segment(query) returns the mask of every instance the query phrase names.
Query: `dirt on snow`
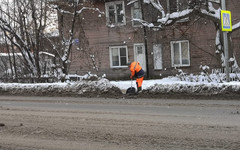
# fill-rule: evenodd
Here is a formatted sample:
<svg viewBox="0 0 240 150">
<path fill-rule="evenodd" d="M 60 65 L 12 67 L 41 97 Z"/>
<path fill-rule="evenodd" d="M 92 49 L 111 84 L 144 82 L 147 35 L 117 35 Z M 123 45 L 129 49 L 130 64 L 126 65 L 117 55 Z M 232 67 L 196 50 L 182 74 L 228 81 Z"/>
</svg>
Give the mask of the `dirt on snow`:
<svg viewBox="0 0 240 150">
<path fill-rule="evenodd" d="M 203 84 L 196 85 L 192 85 L 176 84 L 173 88 L 173 86 L 157 84 L 144 90 L 139 93 L 133 94 L 126 94 L 126 90 L 122 90 L 115 86 L 110 84 L 109 80 L 103 78 L 99 80 L 93 79 L 95 80 L 84 80 L 80 82 L 69 83 L 64 86 L 60 86 L 57 84 L 18 84 L 11 86 L 0 87 L 0 95 L 15 95 L 38 96 L 61 96 L 84 97 L 94 97 L 117 98 L 123 98 L 121 97 L 130 98 L 175 98 L 198 99 L 208 98 L 212 99 L 224 99 L 222 98 L 235 99 L 240 96 L 240 87 L 235 87 L 230 85 L 214 86 L 210 86 Z"/>
</svg>

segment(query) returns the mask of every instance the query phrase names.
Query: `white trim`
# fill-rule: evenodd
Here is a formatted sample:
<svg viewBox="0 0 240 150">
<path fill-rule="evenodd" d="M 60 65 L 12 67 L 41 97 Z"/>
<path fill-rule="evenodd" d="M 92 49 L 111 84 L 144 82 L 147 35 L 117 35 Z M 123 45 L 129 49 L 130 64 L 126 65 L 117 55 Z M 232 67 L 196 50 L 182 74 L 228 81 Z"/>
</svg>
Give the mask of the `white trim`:
<svg viewBox="0 0 240 150">
<path fill-rule="evenodd" d="M 187 40 L 183 40 L 181 41 L 172 41 L 170 42 L 171 50 L 171 61 L 172 67 L 181 67 L 190 66 L 191 62 L 190 61 L 190 56 L 189 41 Z M 188 44 L 188 58 L 189 64 L 182 64 L 182 55 L 181 44 L 179 43 L 183 43 L 181 42 L 187 42 Z M 180 53 L 179 56 L 180 54 L 179 58 L 180 56 L 179 60 L 180 58 L 180 64 L 179 65 L 175 65 L 174 62 L 174 52 L 173 54 L 174 49 L 173 44 L 174 44 L 177 43 L 179 44 L 179 49 Z"/>
<path fill-rule="evenodd" d="M 144 43 L 136 43 L 133 45 L 134 55 L 134 59 L 136 62 L 136 51 L 135 47 L 138 46 L 143 46 L 144 53 L 146 56 L 145 51 L 145 47 Z"/>
<path fill-rule="evenodd" d="M 119 66 L 114 66 L 113 67 L 112 60 L 112 48 L 118 48 L 118 53 L 120 57 L 120 48 L 125 48 L 126 50 L 126 64 L 128 61 L 128 50 L 127 46 L 110 46 L 109 49 L 110 64 L 110 68 L 124 68 L 128 67 L 127 64 L 124 66 L 120 66 L 121 65 L 119 64 Z M 120 64 L 121 63 L 120 58 L 119 56 L 119 62 Z"/>
<path fill-rule="evenodd" d="M 146 59 L 145 44 L 143 43 L 135 43 L 133 47 L 134 53 L 134 61 L 136 61 L 140 62 L 140 63 L 144 71 L 145 70 L 147 69 Z M 137 60 L 137 55 L 138 55 L 136 50 L 136 46 L 141 46 L 143 49 L 142 48 L 144 56 L 144 60 L 139 61 L 141 60 Z M 140 61 L 145 61 L 143 62 Z M 145 64 L 142 64 L 143 63 Z"/>
</svg>

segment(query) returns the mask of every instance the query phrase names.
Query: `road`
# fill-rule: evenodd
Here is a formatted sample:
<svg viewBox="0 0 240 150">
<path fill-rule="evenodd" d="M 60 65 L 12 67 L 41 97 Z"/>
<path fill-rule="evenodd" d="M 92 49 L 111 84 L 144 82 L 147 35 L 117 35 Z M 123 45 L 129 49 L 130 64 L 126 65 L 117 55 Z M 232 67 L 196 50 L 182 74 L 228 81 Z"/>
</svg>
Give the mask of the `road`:
<svg viewBox="0 0 240 150">
<path fill-rule="evenodd" d="M 170 99 L 166 100 L 162 99 L 114 99 L 92 98 L 60 97 L 40 97 L 6 96 L 0 96 L 0 150 L 7 150 L 97 150 L 187 150 L 191 150 L 195 149 L 202 150 L 216 149 L 225 150 L 238 150 L 240 146 L 240 100 L 192 100 Z"/>
</svg>

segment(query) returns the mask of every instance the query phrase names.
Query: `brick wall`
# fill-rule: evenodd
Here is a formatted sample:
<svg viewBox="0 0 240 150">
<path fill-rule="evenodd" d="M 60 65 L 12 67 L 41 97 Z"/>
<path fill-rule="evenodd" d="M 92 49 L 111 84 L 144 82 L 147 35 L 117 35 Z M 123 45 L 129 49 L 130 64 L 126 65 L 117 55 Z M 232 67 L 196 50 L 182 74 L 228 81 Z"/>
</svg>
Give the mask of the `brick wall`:
<svg viewBox="0 0 240 150">
<path fill-rule="evenodd" d="M 182 23 L 178 23 L 161 31 L 153 31 L 147 28 L 146 27 L 148 58 L 148 62 L 149 74 L 151 78 L 160 78 L 165 76 L 174 75 L 177 73 L 176 68 L 171 66 L 171 51 L 170 42 L 177 40 L 189 40 L 190 54 L 190 59 L 191 63 L 189 67 L 179 67 L 185 71 L 185 72 L 199 74 L 200 70 L 200 65 L 207 65 L 211 68 L 221 68 L 221 62 L 219 54 L 215 54 L 215 42 L 216 32 L 215 25 L 210 21 L 204 18 L 199 18 L 197 22 L 191 17 L 189 22 Z M 71 73 L 83 74 L 88 71 L 96 72 L 92 68 L 91 61 L 88 54 L 95 54 L 97 66 L 99 66 L 99 75 L 106 74 L 109 79 L 125 79 L 129 78 L 129 73 L 128 68 L 111 68 L 110 65 L 109 46 L 118 45 L 126 45 L 128 49 L 128 59 L 132 61 L 134 57 L 133 47 L 134 43 L 144 43 L 144 32 L 143 28 L 133 28 L 130 18 L 131 10 L 129 6 L 126 6 L 127 1 L 125 1 L 125 14 L 128 16 L 126 20 L 127 24 L 125 25 L 111 28 L 106 25 L 106 20 L 105 16 L 99 17 L 99 14 L 94 11 L 87 11 L 80 17 L 79 28 L 83 28 L 79 32 L 79 34 L 84 34 L 85 39 L 80 39 L 80 45 L 86 45 L 82 48 L 83 50 L 73 50 L 71 67 L 70 70 Z M 163 70 L 154 70 L 153 56 L 152 53 L 154 44 L 162 44 L 163 66 Z M 240 61 L 240 43 L 239 45 L 240 36 L 239 31 L 232 34 L 233 40 L 233 52 L 236 56 L 237 60 Z M 227 6 L 232 12 L 232 18 L 240 18 L 239 8 L 240 4 L 237 0 L 233 0 L 232 3 Z M 157 18 L 152 15 L 160 15 L 153 11 L 153 8 L 148 5 L 144 5 L 145 16 L 146 20 L 153 21 Z M 105 6 L 104 2 L 96 2 L 94 6 L 98 8 L 105 13 Z M 89 53 L 83 52 L 85 50 Z"/>
</svg>

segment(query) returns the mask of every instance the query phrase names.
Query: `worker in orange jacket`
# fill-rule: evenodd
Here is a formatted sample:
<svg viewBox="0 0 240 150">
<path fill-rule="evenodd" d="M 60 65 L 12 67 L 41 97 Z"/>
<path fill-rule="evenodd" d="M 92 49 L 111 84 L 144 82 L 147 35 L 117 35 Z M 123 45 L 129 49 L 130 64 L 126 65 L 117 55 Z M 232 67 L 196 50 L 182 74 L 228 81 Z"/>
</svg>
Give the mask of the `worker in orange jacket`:
<svg viewBox="0 0 240 150">
<path fill-rule="evenodd" d="M 142 89 L 142 85 L 144 77 L 144 72 L 142 68 L 139 63 L 140 62 L 135 61 L 134 62 L 128 63 L 128 66 L 131 72 L 131 74 L 130 78 L 133 79 L 133 77 L 134 77 L 138 78 L 136 80 L 137 88 L 137 92 L 141 91 Z"/>
</svg>

